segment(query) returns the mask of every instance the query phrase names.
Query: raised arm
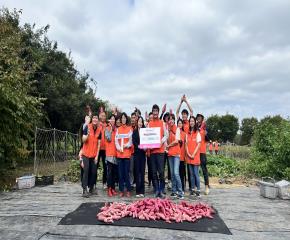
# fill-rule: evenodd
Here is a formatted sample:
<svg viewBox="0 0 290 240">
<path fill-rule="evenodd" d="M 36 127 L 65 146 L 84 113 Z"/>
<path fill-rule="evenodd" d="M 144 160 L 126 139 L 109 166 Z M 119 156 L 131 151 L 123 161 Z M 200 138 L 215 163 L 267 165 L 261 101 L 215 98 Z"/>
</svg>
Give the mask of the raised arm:
<svg viewBox="0 0 290 240">
<path fill-rule="evenodd" d="M 184 101 L 186 104 L 189 110 L 190 114 L 190 116 L 193 116 L 193 110 L 189 103 L 188 102 L 186 97 L 184 95 Z"/>
</svg>

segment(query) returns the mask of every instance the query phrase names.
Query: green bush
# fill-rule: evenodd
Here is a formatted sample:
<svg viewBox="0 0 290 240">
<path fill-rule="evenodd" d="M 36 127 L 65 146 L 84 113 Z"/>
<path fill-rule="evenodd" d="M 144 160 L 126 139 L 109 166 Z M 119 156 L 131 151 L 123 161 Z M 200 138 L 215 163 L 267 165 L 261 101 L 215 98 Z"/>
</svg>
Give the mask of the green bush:
<svg viewBox="0 0 290 240">
<path fill-rule="evenodd" d="M 252 155 L 250 160 L 247 165 L 247 171 L 259 177 L 268 176 L 278 179 L 284 178 L 289 179 L 290 173 L 290 122 L 284 119 L 279 116 L 273 117 L 267 117 L 262 120 L 258 125 L 255 131 L 254 136 L 254 145 Z"/>
<path fill-rule="evenodd" d="M 221 155 L 207 155 L 207 162 L 209 174 L 210 176 L 225 177 L 232 177 L 240 175 L 243 174 L 241 161 L 230 158 L 225 157 Z"/>
<path fill-rule="evenodd" d="M 74 182 L 78 182 L 80 179 L 80 161 L 78 160 L 72 159 L 74 160 L 71 160 L 66 174 L 68 178 L 69 181 Z"/>
</svg>

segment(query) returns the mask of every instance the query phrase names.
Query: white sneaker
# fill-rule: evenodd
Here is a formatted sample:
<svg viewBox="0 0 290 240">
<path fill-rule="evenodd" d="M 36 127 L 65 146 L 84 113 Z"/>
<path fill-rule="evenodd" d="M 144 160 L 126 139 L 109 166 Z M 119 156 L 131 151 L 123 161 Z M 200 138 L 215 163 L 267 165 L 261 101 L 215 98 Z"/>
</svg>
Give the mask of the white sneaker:
<svg viewBox="0 0 290 240">
<path fill-rule="evenodd" d="M 107 189 L 107 185 L 105 184 L 103 184 L 103 189 L 106 190 Z"/>
<path fill-rule="evenodd" d="M 140 198 L 141 197 L 138 193 L 136 196 L 136 198 Z"/>
</svg>

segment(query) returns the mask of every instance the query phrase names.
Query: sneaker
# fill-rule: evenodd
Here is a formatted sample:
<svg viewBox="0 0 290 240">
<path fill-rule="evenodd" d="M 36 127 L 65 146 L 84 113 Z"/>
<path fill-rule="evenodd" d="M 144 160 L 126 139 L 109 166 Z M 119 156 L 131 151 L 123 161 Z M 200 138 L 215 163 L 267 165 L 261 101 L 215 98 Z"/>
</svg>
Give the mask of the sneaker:
<svg viewBox="0 0 290 240">
<path fill-rule="evenodd" d="M 97 189 L 93 188 L 90 188 L 89 190 L 89 194 L 92 195 L 98 195 Z"/>
<path fill-rule="evenodd" d="M 137 193 L 136 198 L 140 198 L 140 195 L 138 194 Z"/>
<path fill-rule="evenodd" d="M 118 195 L 118 194 L 115 189 L 111 189 L 111 191 L 113 195 L 114 196 Z"/>
<path fill-rule="evenodd" d="M 107 189 L 107 185 L 105 184 L 103 184 L 103 189 L 106 190 Z"/>
<path fill-rule="evenodd" d="M 180 200 L 184 199 L 184 196 L 182 194 L 178 194 L 177 197 L 177 199 L 181 199 Z"/>
<path fill-rule="evenodd" d="M 159 195 L 159 198 L 164 199 L 167 197 L 161 192 Z"/>
<path fill-rule="evenodd" d="M 83 189 L 83 192 L 82 197 L 87 198 L 89 198 L 89 194 L 87 190 L 85 189 Z"/>
<path fill-rule="evenodd" d="M 107 195 L 110 197 L 114 196 L 113 195 L 112 190 L 113 189 L 109 188 L 107 190 Z"/>
<path fill-rule="evenodd" d="M 196 196 L 199 197 L 200 197 L 200 190 L 197 190 L 195 193 Z"/>
<path fill-rule="evenodd" d="M 144 198 L 146 196 L 144 194 L 140 194 L 139 196 L 140 198 Z"/>
<path fill-rule="evenodd" d="M 159 192 L 155 192 L 155 198 L 159 198 L 160 197 L 160 193 Z"/>
<path fill-rule="evenodd" d="M 167 186 L 168 190 L 171 190 L 172 188 L 172 186 L 171 181 L 168 181 L 168 185 Z"/>
<path fill-rule="evenodd" d="M 210 191 L 209 188 L 209 186 L 207 184 L 205 187 L 205 195 L 208 195 Z"/>
<path fill-rule="evenodd" d="M 195 196 L 196 195 L 196 191 L 192 189 L 191 191 L 190 189 L 190 196 Z"/>
<path fill-rule="evenodd" d="M 174 198 L 178 196 L 177 195 L 176 193 L 171 193 L 170 197 Z"/>
<path fill-rule="evenodd" d="M 131 194 L 128 190 L 126 193 L 126 197 L 131 197 Z"/>
</svg>

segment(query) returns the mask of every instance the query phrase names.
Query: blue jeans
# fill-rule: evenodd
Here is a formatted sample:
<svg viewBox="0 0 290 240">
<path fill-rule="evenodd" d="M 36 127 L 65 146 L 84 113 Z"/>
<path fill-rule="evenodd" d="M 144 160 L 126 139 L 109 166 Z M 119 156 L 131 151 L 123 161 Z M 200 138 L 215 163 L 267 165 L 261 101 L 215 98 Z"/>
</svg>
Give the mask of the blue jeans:
<svg viewBox="0 0 290 240">
<path fill-rule="evenodd" d="M 120 192 L 124 192 L 124 185 L 126 185 L 126 187 L 127 191 L 131 191 L 131 187 L 129 175 L 130 167 L 130 159 L 126 158 L 119 158 L 118 161 L 119 179 L 119 188 Z"/>
<path fill-rule="evenodd" d="M 180 157 L 178 156 L 168 156 L 169 163 L 170 167 L 171 174 L 172 188 L 172 192 L 175 193 L 182 194 L 182 185 L 179 173 Z"/>
<path fill-rule="evenodd" d="M 200 182 L 199 169 L 199 165 L 188 164 L 190 165 L 188 165 L 189 167 L 190 175 L 191 187 L 193 190 L 196 186 L 197 190 L 201 191 L 200 190 Z"/>
</svg>

